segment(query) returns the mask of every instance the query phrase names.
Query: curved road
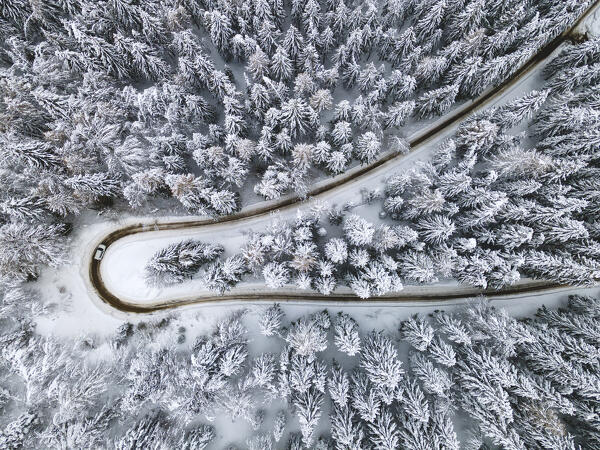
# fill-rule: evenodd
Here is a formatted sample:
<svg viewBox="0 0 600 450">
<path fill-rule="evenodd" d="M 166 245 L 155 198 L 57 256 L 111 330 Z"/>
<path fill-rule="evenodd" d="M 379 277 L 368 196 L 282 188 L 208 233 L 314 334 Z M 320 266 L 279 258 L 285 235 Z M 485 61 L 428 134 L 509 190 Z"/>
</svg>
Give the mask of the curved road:
<svg viewBox="0 0 600 450">
<path fill-rule="evenodd" d="M 237 293 L 181 299 L 149 304 L 130 303 L 119 298 L 108 289 L 103 282 L 100 269 L 101 262 L 92 258 L 96 247 L 90 256 L 89 275 L 90 283 L 102 301 L 118 311 L 133 313 L 147 313 L 190 305 L 230 300 L 267 301 L 297 300 L 324 301 L 355 301 L 359 298 L 352 294 L 333 294 L 327 296 L 312 292 L 284 291 Z M 484 108 L 489 102 L 498 98 L 505 92 L 542 64 L 561 44 L 565 42 L 582 22 L 591 15 L 600 4 L 600 0 L 596 0 L 575 23 L 543 48 L 509 78 L 498 86 L 487 91 L 475 100 L 464 105 L 429 129 L 418 133 L 410 139 L 411 153 L 423 147 L 426 142 L 436 137 L 471 114 L 475 110 Z M 110 233 L 100 241 L 108 247 L 116 241 L 130 235 L 152 231 L 188 229 L 264 216 L 277 210 L 294 208 L 303 201 L 300 197 L 294 195 L 246 208 L 235 214 L 214 219 L 188 220 L 150 224 L 141 223 L 121 228 Z M 567 286 L 537 281 L 539 282 L 526 282 L 501 290 L 480 290 L 460 287 L 449 293 L 405 293 L 368 299 L 360 302 L 435 301 L 457 299 L 482 294 L 488 297 L 497 297 L 569 288 Z M 369 165 L 352 169 L 343 174 L 318 185 L 309 194 L 309 199 L 324 194 L 367 175 L 387 162 L 406 156 L 388 153 Z"/>
</svg>

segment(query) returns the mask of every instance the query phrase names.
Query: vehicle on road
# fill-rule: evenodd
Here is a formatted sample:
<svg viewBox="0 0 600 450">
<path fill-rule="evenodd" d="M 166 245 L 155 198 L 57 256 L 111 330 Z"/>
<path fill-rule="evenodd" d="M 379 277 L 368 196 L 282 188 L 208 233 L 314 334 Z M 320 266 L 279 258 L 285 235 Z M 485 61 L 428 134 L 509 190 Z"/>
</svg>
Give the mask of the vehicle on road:
<svg viewBox="0 0 600 450">
<path fill-rule="evenodd" d="M 106 245 L 104 244 L 100 244 L 97 248 L 94 255 L 94 260 L 101 260 L 104 255 L 106 249 Z"/>
</svg>

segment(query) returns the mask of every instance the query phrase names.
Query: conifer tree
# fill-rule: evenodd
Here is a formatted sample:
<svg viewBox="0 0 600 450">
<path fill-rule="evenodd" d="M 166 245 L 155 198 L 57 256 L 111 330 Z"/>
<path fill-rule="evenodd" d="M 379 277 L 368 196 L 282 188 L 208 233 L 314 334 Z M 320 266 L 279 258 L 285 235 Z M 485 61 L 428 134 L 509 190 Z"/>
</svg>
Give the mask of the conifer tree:
<svg viewBox="0 0 600 450">
<path fill-rule="evenodd" d="M 358 325 L 355 320 L 345 313 L 338 313 L 334 324 L 335 338 L 335 344 L 339 350 L 351 356 L 353 356 L 359 352 L 361 348 L 361 340 L 358 331 Z"/>
</svg>

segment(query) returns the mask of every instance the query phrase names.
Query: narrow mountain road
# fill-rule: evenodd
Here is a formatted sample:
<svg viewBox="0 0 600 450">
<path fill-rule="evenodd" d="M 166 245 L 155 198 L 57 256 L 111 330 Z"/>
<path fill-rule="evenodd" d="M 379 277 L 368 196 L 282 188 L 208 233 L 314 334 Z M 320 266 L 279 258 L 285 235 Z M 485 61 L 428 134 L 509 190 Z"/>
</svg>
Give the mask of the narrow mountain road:
<svg viewBox="0 0 600 450">
<path fill-rule="evenodd" d="M 446 287 L 422 292 L 418 287 L 408 288 L 399 294 L 364 300 L 350 293 L 325 296 L 318 293 L 292 290 L 287 291 L 246 292 L 240 291 L 225 294 L 175 299 L 153 303 L 142 303 L 132 302 L 113 294 L 103 281 L 100 268 L 103 260 L 94 260 L 95 247 L 90 255 L 89 274 L 89 284 L 104 303 L 121 312 L 142 313 L 171 309 L 193 304 L 229 301 L 313 301 L 317 302 L 332 301 L 388 302 L 444 301 L 482 294 L 492 298 L 520 294 L 565 289 L 569 287 L 545 282 L 524 282 L 502 290 L 479 290 L 461 287 Z M 380 169 L 407 156 L 388 152 L 371 164 L 351 169 L 343 174 L 315 185 L 308 195 L 308 201 L 295 195 L 287 196 L 279 200 L 264 202 L 244 208 L 238 213 L 223 217 L 198 220 L 185 220 L 173 222 L 141 223 L 120 228 L 106 235 L 100 242 L 108 247 L 119 240 L 131 235 L 149 232 L 197 229 L 203 227 L 213 227 L 226 223 L 239 222 L 241 228 L 244 221 L 251 218 L 268 217 L 272 212 L 292 210 L 341 190 L 349 184 L 370 177 Z M 508 79 L 497 87 L 489 89 L 476 99 L 463 105 L 447 116 L 409 138 L 411 149 L 409 155 L 422 151 L 429 142 L 439 137 L 473 113 L 482 110 L 501 97 L 542 65 L 547 58 L 569 39 L 582 22 L 599 8 L 600 0 L 596 0 L 576 22 L 544 47 Z"/>
</svg>

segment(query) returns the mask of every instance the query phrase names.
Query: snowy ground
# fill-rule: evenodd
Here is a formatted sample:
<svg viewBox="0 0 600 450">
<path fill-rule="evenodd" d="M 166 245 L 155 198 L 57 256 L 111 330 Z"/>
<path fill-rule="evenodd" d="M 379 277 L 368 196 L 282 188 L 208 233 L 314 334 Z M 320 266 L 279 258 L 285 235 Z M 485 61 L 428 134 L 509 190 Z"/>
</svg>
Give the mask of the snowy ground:
<svg viewBox="0 0 600 450">
<path fill-rule="evenodd" d="M 590 36 L 600 36 L 600 9 L 596 7 L 596 10 L 584 21 L 579 26 L 576 31 L 577 31 L 583 34 L 587 34 Z"/>
</svg>

